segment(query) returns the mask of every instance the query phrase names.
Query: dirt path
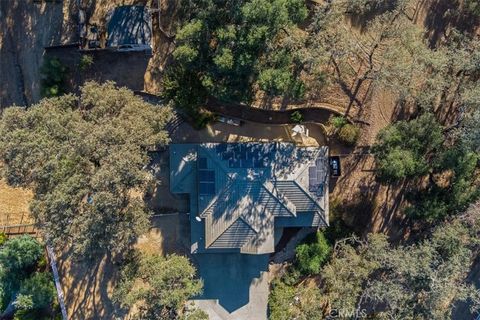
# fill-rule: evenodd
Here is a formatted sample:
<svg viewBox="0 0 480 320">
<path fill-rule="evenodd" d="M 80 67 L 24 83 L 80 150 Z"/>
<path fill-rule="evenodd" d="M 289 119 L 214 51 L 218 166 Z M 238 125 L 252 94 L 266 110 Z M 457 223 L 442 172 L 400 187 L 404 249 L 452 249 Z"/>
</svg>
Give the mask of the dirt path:
<svg viewBox="0 0 480 320">
<path fill-rule="evenodd" d="M 74 40 L 75 34 L 75 25 L 73 16 L 75 0 L 64 0 L 63 3 L 47 2 L 36 4 L 32 1 L 22 0 L 0 1 L 0 108 L 14 104 L 21 105 L 28 105 L 40 100 L 40 76 L 39 71 L 45 46 L 70 42 Z"/>
</svg>

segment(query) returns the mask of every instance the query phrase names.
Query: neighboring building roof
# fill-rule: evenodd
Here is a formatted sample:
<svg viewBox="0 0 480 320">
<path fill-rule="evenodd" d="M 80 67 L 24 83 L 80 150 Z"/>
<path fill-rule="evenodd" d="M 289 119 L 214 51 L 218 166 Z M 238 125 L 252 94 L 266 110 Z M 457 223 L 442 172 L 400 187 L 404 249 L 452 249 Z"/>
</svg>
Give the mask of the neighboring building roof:
<svg viewBox="0 0 480 320">
<path fill-rule="evenodd" d="M 190 193 L 192 252 L 236 252 L 257 254 L 274 252 L 274 227 L 278 221 L 278 226 L 286 227 L 291 226 L 328 226 L 328 148 L 297 147 L 290 143 L 227 143 L 175 144 L 170 145 L 170 188 L 173 193 Z"/>
<path fill-rule="evenodd" d="M 152 26 L 151 15 L 145 6 L 119 6 L 114 9 L 107 18 L 107 47 L 116 47 L 124 45 L 135 45 L 150 46 L 151 42 Z"/>
</svg>

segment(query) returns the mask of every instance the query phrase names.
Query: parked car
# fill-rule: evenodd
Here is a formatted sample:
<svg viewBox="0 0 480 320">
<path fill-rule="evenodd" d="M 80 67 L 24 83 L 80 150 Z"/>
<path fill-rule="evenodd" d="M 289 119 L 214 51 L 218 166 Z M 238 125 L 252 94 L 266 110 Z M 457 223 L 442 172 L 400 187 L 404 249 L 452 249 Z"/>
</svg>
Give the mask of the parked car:
<svg viewBox="0 0 480 320">
<path fill-rule="evenodd" d="M 336 177 L 340 176 L 341 174 L 340 156 L 332 156 L 328 158 L 330 159 L 329 160 L 330 172 L 331 176 Z"/>
<path fill-rule="evenodd" d="M 219 118 L 218 116 L 218 121 L 224 123 L 231 125 L 238 126 L 242 125 L 240 120 L 227 117 L 220 116 Z"/>
</svg>

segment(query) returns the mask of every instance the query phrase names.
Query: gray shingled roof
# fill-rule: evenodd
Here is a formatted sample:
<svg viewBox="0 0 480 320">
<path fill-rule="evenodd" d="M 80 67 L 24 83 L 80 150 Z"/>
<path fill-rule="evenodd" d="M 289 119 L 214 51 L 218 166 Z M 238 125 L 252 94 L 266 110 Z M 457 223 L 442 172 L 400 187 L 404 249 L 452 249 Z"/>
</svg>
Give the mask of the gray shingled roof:
<svg viewBox="0 0 480 320">
<path fill-rule="evenodd" d="M 170 145 L 171 163 L 171 190 L 175 193 L 189 193 L 191 200 L 192 242 L 192 251 L 213 251 L 217 252 L 232 251 L 256 254 L 274 252 L 274 219 L 280 219 L 282 226 L 326 226 L 328 219 L 328 151 L 327 147 L 315 148 L 299 148 L 289 143 L 243 143 L 227 144 L 204 143 L 204 144 Z M 197 216 L 201 218 L 201 223 L 195 220 Z"/>
</svg>

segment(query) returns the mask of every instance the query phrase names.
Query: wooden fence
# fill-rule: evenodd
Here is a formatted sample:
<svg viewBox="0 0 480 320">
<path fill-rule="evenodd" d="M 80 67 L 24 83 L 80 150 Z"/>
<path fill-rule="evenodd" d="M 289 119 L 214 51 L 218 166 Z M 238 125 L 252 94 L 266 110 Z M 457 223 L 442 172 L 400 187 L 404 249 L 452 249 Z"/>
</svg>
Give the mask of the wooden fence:
<svg viewBox="0 0 480 320">
<path fill-rule="evenodd" d="M 28 234 L 38 236 L 38 231 L 34 224 L 17 224 L 15 225 L 4 225 L 0 226 L 0 232 L 10 236 L 20 235 L 24 234 Z"/>
</svg>

